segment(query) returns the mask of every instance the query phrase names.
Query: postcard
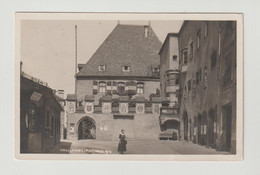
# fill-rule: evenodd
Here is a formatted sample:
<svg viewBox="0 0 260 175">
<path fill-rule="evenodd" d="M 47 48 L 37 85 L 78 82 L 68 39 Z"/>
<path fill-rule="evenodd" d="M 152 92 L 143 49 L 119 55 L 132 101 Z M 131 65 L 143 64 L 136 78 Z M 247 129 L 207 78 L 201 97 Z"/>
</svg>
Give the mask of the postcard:
<svg viewBox="0 0 260 175">
<path fill-rule="evenodd" d="M 123 160 L 166 161 L 209 161 L 213 160 L 226 161 L 237 161 L 243 159 L 243 14 L 159 13 L 16 13 L 15 45 L 15 158 L 25 160 Z"/>
</svg>

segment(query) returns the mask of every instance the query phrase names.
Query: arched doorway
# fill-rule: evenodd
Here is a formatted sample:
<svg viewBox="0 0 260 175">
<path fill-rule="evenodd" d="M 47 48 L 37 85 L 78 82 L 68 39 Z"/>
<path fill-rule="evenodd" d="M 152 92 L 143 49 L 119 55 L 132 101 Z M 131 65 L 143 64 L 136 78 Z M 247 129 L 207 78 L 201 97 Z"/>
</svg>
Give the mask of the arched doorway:
<svg viewBox="0 0 260 175">
<path fill-rule="evenodd" d="M 201 144 L 202 144 L 202 140 L 201 136 L 202 130 L 202 123 L 201 114 L 199 114 L 197 119 L 197 123 L 198 137 L 198 143 Z"/>
<path fill-rule="evenodd" d="M 92 118 L 88 117 L 86 117 L 82 118 L 79 122 L 78 127 L 78 138 L 79 140 L 84 139 L 96 139 L 96 126 L 95 122 Z"/>
<path fill-rule="evenodd" d="M 183 124 L 184 128 L 183 126 L 184 130 L 184 140 L 188 140 L 188 117 L 187 112 L 184 112 L 183 119 Z"/>
<path fill-rule="evenodd" d="M 166 120 L 161 127 L 162 127 L 163 130 L 172 129 L 174 129 L 178 131 L 179 133 L 179 121 L 177 120 Z"/>
<path fill-rule="evenodd" d="M 189 140 L 192 140 L 192 121 L 193 120 L 189 119 Z"/>
<path fill-rule="evenodd" d="M 214 121 L 215 111 L 212 109 L 209 110 L 208 125 L 208 145 L 214 147 L 215 142 L 214 131 Z"/>
<path fill-rule="evenodd" d="M 194 130 L 193 137 L 193 143 L 198 143 L 198 139 L 197 136 L 198 138 L 198 133 L 197 120 L 197 116 L 194 116 L 194 121 L 193 126 Z"/>
<path fill-rule="evenodd" d="M 202 135 L 202 145 L 206 145 L 207 143 L 207 116 L 205 110 L 202 114 L 202 123 L 201 121 L 202 125 L 202 130 L 203 128 Z"/>
</svg>

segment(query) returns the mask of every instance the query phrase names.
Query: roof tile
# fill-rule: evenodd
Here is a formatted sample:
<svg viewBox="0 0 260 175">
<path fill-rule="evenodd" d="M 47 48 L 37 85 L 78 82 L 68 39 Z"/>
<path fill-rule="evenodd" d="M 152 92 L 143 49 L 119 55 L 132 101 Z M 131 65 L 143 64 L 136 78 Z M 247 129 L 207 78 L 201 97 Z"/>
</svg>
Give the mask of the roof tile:
<svg viewBox="0 0 260 175">
<path fill-rule="evenodd" d="M 159 65 L 159 61 L 160 61 L 158 53 L 160 48 L 162 44 L 157 37 L 151 27 L 148 27 L 148 37 L 145 37 L 145 31 L 144 26 L 121 25 L 117 25 L 110 35 L 106 39 L 97 50 L 94 54 L 89 60 L 82 68 L 77 75 L 77 77 L 84 76 L 134 76 L 149 77 L 153 77 L 152 72 L 152 67 Z M 122 69 L 123 66 L 130 66 L 130 72 L 123 72 Z M 99 65 L 105 65 L 105 71 L 99 71 L 98 68 Z"/>
</svg>

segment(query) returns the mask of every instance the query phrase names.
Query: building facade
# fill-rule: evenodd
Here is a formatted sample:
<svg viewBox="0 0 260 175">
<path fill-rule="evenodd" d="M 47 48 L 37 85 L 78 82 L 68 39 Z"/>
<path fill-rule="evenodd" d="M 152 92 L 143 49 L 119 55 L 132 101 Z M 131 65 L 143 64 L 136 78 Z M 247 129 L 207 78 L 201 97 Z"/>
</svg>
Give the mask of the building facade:
<svg viewBox="0 0 260 175">
<path fill-rule="evenodd" d="M 176 33 L 169 33 L 166 37 L 166 38 L 159 52 L 160 58 L 160 84 L 161 96 L 163 99 L 167 99 L 169 103 L 169 107 L 165 107 L 161 108 L 160 124 L 161 130 L 162 131 L 164 131 L 168 129 L 175 129 L 179 134 L 180 130 L 179 107 L 178 99 L 179 85 L 180 81 L 179 80 L 179 55 L 178 38 L 178 34 Z"/>
<path fill-rule="evenodd" d="M 181 107 L 180 112 L 181 119 L 180 128 L 182 139 L 192 141 L 195 143 L 234 153 L 236 153 L 236 22 L 230 21 L 185 21 L 179 33 L 180 73 L 180 91 L 179 102 Z"/>
<path fill-rule="evenodd" d="M 142 129 L 147 125 L 147 128 L 151 128 L 152 135 L 159 133 L 159 125 L 158 121 L 159 109 L 161 105 L 157 100 L 151 98 L 160 95 L 159 88 L 160 90 L 159 66 L 160 62 L 158 53 L 161 46 L 160 42 L 150 26 L 117 25 L 111 33 L 105 40 L 89 60 L 86 64 L 78 64 L 79 71 L 76 75 L 76 90 L 75 94 L 68 94 L 67 98 L 68 124 L 69 129 L 68 134 L 68 139 L 118 139 L 117 135 L 124 126 L 129 138 L 135 139 L 149 137 Z M 144 118 L 148 118 L 148 114 L 151 116 L 143 127 L 139 124 L 144 122 Z"/>
<path fill-rule="evenodd" d="M 67 131 L 67 113 L 65 109 L 66 103 L 66 101 L 64 97 L 64 90 L 57 90 L 56 93 L 55 97 L 58 102 L 59 102 L 63 109 L 63 111 L 61 111 L 60 116 L 60 138 L 61 140 L 66 139 Z"/>
<path fill-rule="evenodd" d="M 39 153 L 46 152 L 60 141 L 60 119 L 61 111 L 63 111 L 62 107 L 55 97 L 54 90 L 48 87 L 47 84 L 41 81 L 22 72 L 20 82 L 21 80 L 20 87 L 20 153 Z"/>
</svg>

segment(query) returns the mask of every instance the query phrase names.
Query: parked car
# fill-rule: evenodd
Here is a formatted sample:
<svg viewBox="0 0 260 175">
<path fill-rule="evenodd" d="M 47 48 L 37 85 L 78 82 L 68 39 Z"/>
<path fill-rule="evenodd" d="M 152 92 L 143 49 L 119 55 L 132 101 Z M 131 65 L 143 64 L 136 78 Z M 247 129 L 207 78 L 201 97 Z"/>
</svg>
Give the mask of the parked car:
<svg viewBox="0 0 260 175">
<path fill-rule="evenodd" d="M 162 140 L 177 140 L 178 138 L 178 130 L 174 129 L 168 129 L 159 133 L 159 139 Z"/>
</svg>

